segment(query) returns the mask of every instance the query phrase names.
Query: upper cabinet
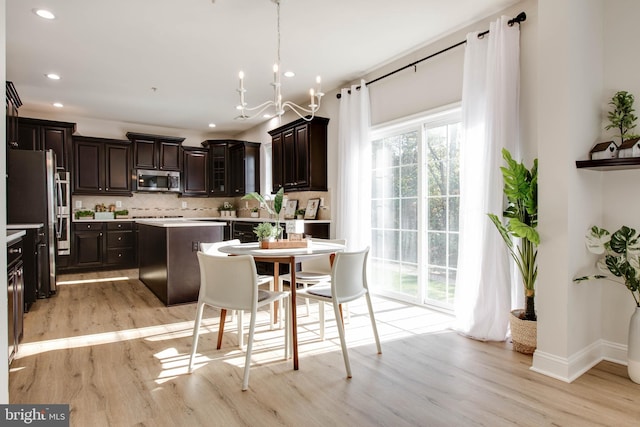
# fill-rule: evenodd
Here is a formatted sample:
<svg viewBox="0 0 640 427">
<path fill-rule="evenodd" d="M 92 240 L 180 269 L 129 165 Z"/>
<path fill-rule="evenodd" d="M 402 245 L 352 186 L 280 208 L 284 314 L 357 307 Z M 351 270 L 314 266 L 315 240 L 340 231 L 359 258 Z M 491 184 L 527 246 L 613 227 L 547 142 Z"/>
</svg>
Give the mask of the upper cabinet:
<svg viewBox="0 0 640 427">
<path fill-rule="evenodd" d="M 329 119 L 315 116 L 311 121 L 300 119 L 275 129 L 269 132 L 272 137 L 272 168 L 273 192 L 277 192 L 282 186 L 287 191 L 327 191 L 327 126 Z"/>
<path fill-rule="evenodd" d="M 183 190 L 181 194 L 191 196 L 208 196 L 209 182 L 209 153 L 207 149 L 195 147 L 183 147 Z"/>
<path fill-rule="evenodd" d="M 185 138 L 144 134 L 129 132 L 126 135 L 129 140 L 133 142 L 134 148 L 133 150 L 134 154 L 133 167 L 137 169 L 150 169 L 172 171 L 180 171 L 182 154 L 181 149 L 181 145 Z"/>
<path fill-rule="evenodd" d="M 131 165 L 131 141 L 76 136 L 73 138 L 74 156 L 73 194 L 92 194 L 131 195 L 132 187 L 131 178 L 132 174 Z"/>
<path fill-rule="evenodd" d="M 260 191 L 260 143 L 234 140 L 208 140 L 201 143 L 209 152 L 209 196 L 213 197 L 236 196 L 242 196 L 248 193 Z"/>
<path fill-rule="evenodd" d="M 6 135 L 7 147 L 12 148 L 18 148 L 18 110 L 22 103 L 13 83 L 6 81 Z"/>
<path fill-rule="evenodd" d="M 76 127 L 75 123 L 60 122 L 27 118 L 18 118 L 18 139 L 16 148 L 30 150 L 47 150 L 52 149 L 56 156 L 57 169 L 61 169 L 67 171 L 71 171 L 72 153 L 72 135 L 75 131 Z"/>
</svg>

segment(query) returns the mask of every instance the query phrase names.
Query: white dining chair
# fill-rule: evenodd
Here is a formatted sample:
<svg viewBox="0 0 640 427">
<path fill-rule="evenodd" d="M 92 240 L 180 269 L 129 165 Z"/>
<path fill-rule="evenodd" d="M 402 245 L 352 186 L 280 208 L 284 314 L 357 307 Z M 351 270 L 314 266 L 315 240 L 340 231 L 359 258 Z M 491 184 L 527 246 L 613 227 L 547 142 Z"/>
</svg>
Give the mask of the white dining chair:
<svg viewBox="0 0 640 427">
<path fill-rule="evenodd" d="M 217 349 L 221 349 L 226 314 L 227 310 L 247 311 L 251 314 L 242 387 L 243 392 L 248 388 L 249 372 L 258 308 L 276 301 L 281 301 L 285 308 L 285 331 L 284 335 L 285 359 L 289 358 L 290 320 L 290 311 L 288 302 L 289 292 L 275 292 L 258 289 L 256 266 L 252 256 L 246 255 L 227 257 L 206 254 L 200 251 L 197 253 L 200 269 L 200 288 L 193 334 L 193 340 L 188 370 L 192 372 L 195 355 L 197 349 L 200 326 L 205 305 L 211 306 L 221 310 L 219 328 L 217 340 Z M 240 329 L 239 335 L 243 334 Z"/>
<path fill-rule="evenodd" d="M 331 255 L 325 255 L 327 256 L 317 257 L 306 259 L 301 262 L 301 270 L 296 272 L 296 283 L 302 285 L 304 290 L 309 286 L 324 283 L 328 283 L 331 279 Z M 346 239 L 328 239 L 310 238 L 311 242 L 321 242 L 338 244 L 346 246 Z M 283 282 L 291 283 L 291 273 L 279 275 L 280 289 L 283 289 Z M 306 301 L 307 315 L 309 314 L 309 300 Z M 319 309 L 323 309 L 322 304 Z"/>
<path fill-rule="evenodd" d="M 242 242 L 238 239 L 215 242 L 200 242 L 200 250 L 205 253 L 210 255 L 227 257 L 229 255 L 218 250 L 220 247 L 228 245 L 238 245 Z M 270 275 L 262 275 L 258 274 L 257 278 L 259 286 L 268 285 L 268 291 L 274 291 L 274 277 Z M 270 323 L 272 330 L 274 323 L 274 303 L 270 303 Z M 239 313 L 238 318 L 238 331 L 242 331 L 243 329 L 242 323 L 243 319 L 242 313 Z M 238 344 L 242 349 L 244 345 L 244 338 L 242 334 L 239 335 Z M 278 326 L 281 330 L 282 326 L 282 315 L 279 316 Z M 234 322 L 235 310 L 231 310 L 231 321 Z"/>
<path fill-rule="evenodd" d="M 332 266 L 330 284 L 320 284 L 297 292 L 296 296 L 332 304 L 341 343 L 343 357 L 348 378 L 352 377 L 345 337 L 345 332 L 343 318 L 340 306 L 364 296 L 366 300 L 377 348 L 378 354 L 382 353 L 367 281 L 367 261 L 369 250 L 368 246 L 365 250 L 350 252 L 340 252 L 336 253 Z"/>
</svg>

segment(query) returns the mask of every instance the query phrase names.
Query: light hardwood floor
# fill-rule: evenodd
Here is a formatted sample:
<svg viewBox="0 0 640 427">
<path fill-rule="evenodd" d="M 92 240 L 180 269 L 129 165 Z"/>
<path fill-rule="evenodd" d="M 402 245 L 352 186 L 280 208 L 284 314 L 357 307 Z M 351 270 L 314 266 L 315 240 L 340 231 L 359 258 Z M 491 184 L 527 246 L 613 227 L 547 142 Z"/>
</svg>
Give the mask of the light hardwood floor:
<svg viewBox="0 0 640 427">
<path fill-rule="evenodd" d="M 299 309 L 300 370 L 294 372 L 291 360 L 283 360 L 283 331 L 269 331 L 267 312 L 260 313 L 248 392 L 241 392 L 243 354 L 237 347 L 235 324 L 227 324 L 222 350 L 215 350 L 218 314 L 214 309 L 207 310 L 198 350 L 197 367 L 192 374 L 186 373 L 196 304 L 166 308 L 138 279 L 113 279 L 137 273 L 133 271 L 61 276 L 60 281 L 88 280 L 84 283 L 62 284 L 56 297 L 38 301 L 25 318 L 25 338 L 10 373 L 10 403 L 70 403 L 72 426 L 514 426 L 640 426 L 640 387 L 627 378 L 626 367 L 604 361 L 570 385 L 530 371 L 531 357 L 512 352 L 509 343 L 484 343 L 467 339 L 447 329 L 450 319 L 443 314 L 375 297 L 374 301 L 383 353 L 377 356 L 365 305 L 351 303 L 351 318 L 346 328 L 354 377 L 347 381 L 334 322 L 327 320 L 326 342 L 318 341 L 317 305 L 312 303 L 312 313 L 306 317 L 304 308 Z"/>
</svg>

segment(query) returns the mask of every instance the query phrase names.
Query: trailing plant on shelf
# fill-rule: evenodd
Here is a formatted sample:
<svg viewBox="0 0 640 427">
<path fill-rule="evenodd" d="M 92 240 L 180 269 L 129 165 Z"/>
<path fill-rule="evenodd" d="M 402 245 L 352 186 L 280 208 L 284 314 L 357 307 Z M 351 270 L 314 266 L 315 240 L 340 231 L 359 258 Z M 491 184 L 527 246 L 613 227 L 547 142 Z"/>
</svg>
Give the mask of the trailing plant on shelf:
<svg viewBox="0 0 640 427">
<path fill-rule="evenodd" d="M 609 104 L 615 108 L 607 114 L 610 124 L 604 127 L 606 130 L 613 129 L 618 129 L 621 143 L 628 139 L 637 138 L 639 135 L 629 133 L 636 127 L 637 116 L 634 113 L 633 102 L 634 104 L 634 98 L 633 94 L 623 91 L 619 91 L 614 94 Z"/>
</svg>

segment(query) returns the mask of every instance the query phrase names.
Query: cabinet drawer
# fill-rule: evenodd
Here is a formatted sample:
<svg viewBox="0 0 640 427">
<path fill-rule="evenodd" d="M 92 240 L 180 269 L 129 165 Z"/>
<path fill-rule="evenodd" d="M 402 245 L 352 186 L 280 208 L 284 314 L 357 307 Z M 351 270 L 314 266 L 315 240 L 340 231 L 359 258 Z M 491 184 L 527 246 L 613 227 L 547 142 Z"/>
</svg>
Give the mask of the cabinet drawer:
<svg viewBox="0 0 640 427">
<path fill-rule="evenodd" d="M 120 264 L 125 265 L 134 264 L 135 260 L 134 248 L 116 248 L 114 249 L 108 249 L 107 252 L 106 263 L 110 265 Z"/>
<path fill-rule="evenodd" d="M 105 225 L 101 222 L 91 223 L 81 222 L 83 223 L 74 223 L 74 230 L 77 231 L 98 231 L 103 230 L 103 225 Z"/>
<path fill-rule="evenodd" d="M 107 230 L 132 230 L 133 228 L 133 223 L 131 222 L 109 222 L 111 223 L 107 223 Z"/>
<path fill-rule="evenodd" d="M 126 230 L 122 231 L 109 231 L 107 234 L 107 248 L 125 248 L 133 246 L 133 232 L 130 230 Z"/>
</svg>

